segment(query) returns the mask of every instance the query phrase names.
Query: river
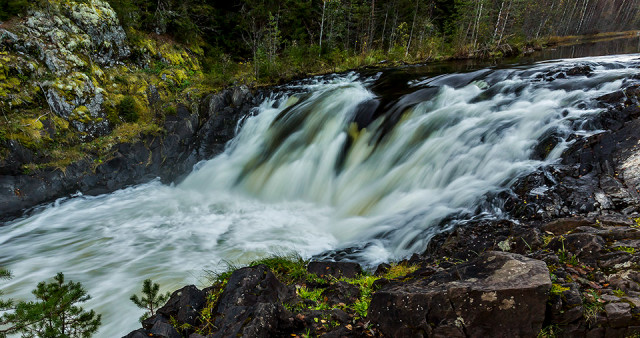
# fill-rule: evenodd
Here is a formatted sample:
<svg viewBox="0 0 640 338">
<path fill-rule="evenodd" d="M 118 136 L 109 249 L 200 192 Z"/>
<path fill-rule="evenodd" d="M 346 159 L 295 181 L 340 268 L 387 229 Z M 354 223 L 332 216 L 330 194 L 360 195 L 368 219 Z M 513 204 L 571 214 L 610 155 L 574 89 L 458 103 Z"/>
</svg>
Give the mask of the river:
<svg viewBox="0 0 640 338">
<path fill-rule="evenodd" d="M 36 213 L 0 228 L 0 265 L 11 270 L 15 278 L 1 283 L 8 296 L 26 300 L 37 283 L 62 271 L 68 279 L 82 282 L 93 298 L 83 305 L 104 315 L 99 337 L 119 337 L 138 327 L 137 318 L 144 312 L 128 300 L 130 295 L 140 291 L 142 280 L 150 277 L 167 291 L 192 283 L 202 287 L 207 281 L 205 270 L 220 271 L 229 263 L 240 264 L 272 254 L 296 253 L 306 258 L 314 256 L 356 260 L 368 267 L 423 251 L 431 237 L 450 228 L 458 220 L 473 217 L 501 217 L 500 202 L 490 198 L 509 188 L 515 179 L 559 158 L 570 135 L 594 133 L 584 121 L 601 111 L 591 99 L 619 89 L 630 78 L 640 74 L 640 54 L 619 55 L 534 62 L 535 58 L 509 61 L 518 63 L 496 65 L 456 62 L 332 75 L 296 82 L 262 103 L 243 123 L 223 154 L 199 164 L 183 182 L 168 186 L 156 181 L 99 196 L 74 196 L 43 207 Z M 552 133 L 562 140 L 543 158 L 532 157 L 538 141 Z M 589 66 L 590 75 L 556 76 L 577 66 Z M 618 52 L 638 52 L 637 39 L 630 40 L 632 47 Z M 560 47 L 561 54 L 543 54 L 537 58 L 568 57 Z M 579 51 L 584 55 L 598 54 L 592 51 Z"/>
</svg>

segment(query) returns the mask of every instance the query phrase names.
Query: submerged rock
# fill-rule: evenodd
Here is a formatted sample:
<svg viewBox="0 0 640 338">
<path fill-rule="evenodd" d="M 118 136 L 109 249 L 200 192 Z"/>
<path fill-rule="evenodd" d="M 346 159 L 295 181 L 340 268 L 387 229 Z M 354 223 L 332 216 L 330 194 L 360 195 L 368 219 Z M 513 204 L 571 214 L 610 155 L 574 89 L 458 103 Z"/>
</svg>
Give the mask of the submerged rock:
<svg viewBox="0 0 640 338">
<path fill-rule="evenodd" d="M 542 327 L 548 294 L 551 287 L 549 272 L 545 263 L 516 254 L 500 252 L 485 252 L 476 259 L 457 265 L 426 278 L 415 278 L 405 282 L 393 282 L 385 286 L 374 294 L 369 309 L 368 319 L 375 323 L 384 335 L 392 337 L 443 336 L 486 336 L 525 337 L 536 336 Z"/>
</svg>

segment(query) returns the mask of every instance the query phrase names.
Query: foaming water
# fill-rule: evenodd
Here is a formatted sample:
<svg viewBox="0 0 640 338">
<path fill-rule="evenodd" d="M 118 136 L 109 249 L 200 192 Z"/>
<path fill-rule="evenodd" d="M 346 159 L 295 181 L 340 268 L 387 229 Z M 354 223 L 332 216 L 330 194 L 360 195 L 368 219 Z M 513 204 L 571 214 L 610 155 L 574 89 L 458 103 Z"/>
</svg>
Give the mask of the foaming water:
<svg viewBox="0 0 640 338">
<path fill-rule="evenodd" d="M 141 312 L 127 298 L 139 289 L 142 279 L 151 278 L 169 291 L 187 283 L 204 284 L 203 271 L 224 269 L 223 260 L 241 264 L 272 253 L 296 252 L 305 257 L 326 253 L 334 256 L 348 248 L 348 256 L 370 266 L 424 250 L 431 237 L 451 226 L 447 219 L 471 217 L 480 213 L 500 217 L 499 205 L 486 206 L 486 198 L 507 188 L 517 177 L 533 171 L 542 164 L 557 160 L 567 143 L 561 140 L 543 161 L 532 159 L 533 150 L 542 137 L 551 133 L 563 139 L 573 132 L 588 133 L 595 131 L 582 129 L 583 121 L 598 111 L 590 99 L 620 88 L 625 78 L 638 74 L 636 55 L 577 60 L 566 60 L 510 69 L 489 69 L 471 73 L 419 78 L 399 85 L 409 88 L 404 95 L 382 102 L 371 88 L 386 75 L 362 80 L 355 73 L 294 88 L 302 93 L 265 100 L 254 116 L 247 118 L 224 154 L 201 164 L 179 185 L 169 186 L 154 182 L 95 197 L 78 196 L 51 206 L 32 216 L 0 228 L 0 265 L 10 268 L 15 276 L 4 288 L 8 296 L 26 299 L 37 282 L 61 272 L 86 286 L 93 299 L 85 305 L 104 315 L 100 337 L 119 337 L 134 328 Z M 578 63 L 593 67 L 593 74 L 546 81 L 539 75 Z M 361 107 L 377 101 L 368 112 Z M 364 114 L 370 117 L 367 122 L 358 124 Z"/>
</svg>

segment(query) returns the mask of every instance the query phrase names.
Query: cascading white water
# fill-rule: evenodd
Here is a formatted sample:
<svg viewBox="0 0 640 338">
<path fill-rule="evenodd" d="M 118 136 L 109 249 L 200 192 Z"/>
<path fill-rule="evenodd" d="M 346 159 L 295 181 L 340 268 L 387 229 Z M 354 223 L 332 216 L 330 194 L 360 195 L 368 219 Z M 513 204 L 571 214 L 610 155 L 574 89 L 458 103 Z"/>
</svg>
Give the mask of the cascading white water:
<svg viewBox="0 0 640 338">
<path fill-rule="evenodd" d="M 3 283 L 5 292 L 13 298 L 27 298 L 36 283 L 63 271 L 67 278 L 82 282 L 94 298 L 85 305 L 104 315 L 100 337 L 119 337 L 135 327 L 140 311 L 128 300 L 145 278 L 151 278 L 169 291 L 187 283 L 204 284 L 203 269 L 217 270 L 225 267 L 222 260 L 241 264 L 272 253 L 297 252 L 306 258 L 330 250 L 352 248 L 350 257 L 370 266 L 424 250 L 430 238 L 447 227 L 442 221 L 452 216 L 470 217 L 487 197 L 508 187 L 516 178 L 558 158 L 567 144 L 561 141 L 544 161 L 530 159 L 536 142 L 551 131 L 565 137 L 588 116 L 600 112 L 587 104 L 590 99 L 620 88 L 624 78 L 638 74 L 636 55 L 580 60 L 568 60 L 510 69 L 479 71 L 465 83 L 452 81 L 452 74 L 410 82 L 415 92 L 430 86 L 438 87 L 428 99 L 401 108 L 402 117 L 390 129 L 385 115 L 360 130 L 352 121 L 359 105 L 377 96 L 369 88 L 374 80 L 362 81 L 353 74 L 305 87 L 308 93 L 266 100 L 245 123 L 224 154 L 202 164 L 181 183 L 171 187 L 154 182 L 95 197 L 80 196 L 48 206 L 35 215 L 0 228 L 0 266 L 11 269 L 15 278 Z M 546 82 L 537 77 L 542 71 L 578 63 L 592 65 L 594 74 Z M 497 215 L 500 210 L 483 210 Z"/>
</svg>

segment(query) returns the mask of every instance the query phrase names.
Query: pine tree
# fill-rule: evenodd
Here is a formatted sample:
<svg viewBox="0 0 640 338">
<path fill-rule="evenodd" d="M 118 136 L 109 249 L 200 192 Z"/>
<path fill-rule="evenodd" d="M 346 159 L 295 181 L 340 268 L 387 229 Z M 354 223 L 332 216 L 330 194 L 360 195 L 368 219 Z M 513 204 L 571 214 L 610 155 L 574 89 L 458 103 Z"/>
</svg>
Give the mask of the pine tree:
<svg viewBox="0 0 640 338">
<path fill-rule="evenodd" d="M 141 316 L 140 321 L 142 321 L 154 315 L 158 308 L 168 300 L 170 296 L 169 291 L 165 294 L 159 294 L 159 284 L 153 283 L 151 279 L 146 279 L 143 283 L 143 287 L 142 291 L 143 295 L 139 297 L 135 294 L 130 297 L 130 300 L 140 308 L 149 310 Z"/>
<path fill-rule="evenodd" d="M 101 315 L 97 314 L 92 310 L 88 312 L 75 304 L 87 301 L 90 297 L 80 283 L 71 281 L 65 282 L 63 273 L 58 273 L 51 282 L 40 282 L 32 292 L 36 297 L 38 301 L 21 301 L 16 304 L 13 312 L 3 315 L 2 323 L 8 327 L 4 333 L 21 333 L 26 336 L 70 338 L 75 337 L 89 337 L 98 330 L 101 323 Z"/>
</svg>

